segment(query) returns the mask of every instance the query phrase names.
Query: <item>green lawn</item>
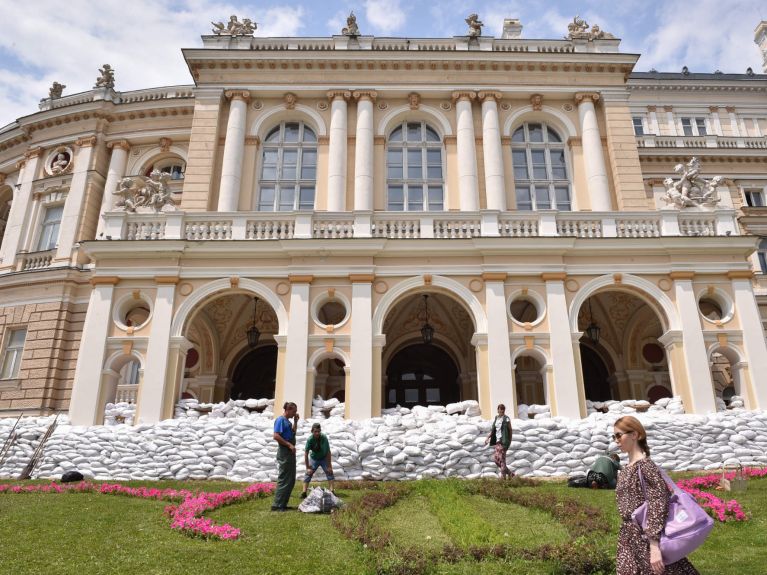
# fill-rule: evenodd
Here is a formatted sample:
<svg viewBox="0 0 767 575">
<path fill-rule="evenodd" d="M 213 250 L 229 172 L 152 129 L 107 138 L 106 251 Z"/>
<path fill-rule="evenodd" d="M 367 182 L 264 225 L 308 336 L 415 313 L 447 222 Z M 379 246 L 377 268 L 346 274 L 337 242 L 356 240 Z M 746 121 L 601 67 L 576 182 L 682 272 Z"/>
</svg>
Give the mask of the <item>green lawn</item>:
<svg viewBox="0 0 767 575">
<path fill-rule="evenodd" d="M 327 516 L 304 515 L 298 512 L 271 513 L 269 497 L 219 509 L 207 515 L 220 523 L 227 522 L 243 530 L 237 542 L 206 541 L 169 530 L 169 520 L 161 513 L 167 503 L 119 496 L 92 494 L 0 494 L 0 574 L 112 575 L 117 574 L 260 574 L 283 573 L 314 575 L 327 574 L 408 573 L 405 555 L 436 555 L 449 546 L 465 553 L 453 561 L 437 559 L 419 572 L 433 574 L 540 574 L 556 572 L 557 562 L 506 555 L 506 559 L 469 557 L 466 550 L 499 548 L 536 549 L 547 543 L 565 546 L 582 542 L 583 538 L 571 539 L 572 533 L 548 511 L 497 500 L 468 488 L 473 483 L 454 480 L 413 482 L 395 504 L 371 514 L 372 527 L 389 535 L 390 543 L 380 551 L 343 536 Z M 707 543 L 691 558 L 702 574 L 763 573 L 767 560 L 767 480 L 750 480 L 747 492 L 736 497 L 753 519 L 744 523 L 717 523 Z M 550 494 L 563 501 L 569 498 L 600 509 L 610 533 L 591 538 L 599 549 L 613 556 L 619 520 L 615 512 L 613 491 L 572 490 L 562 484 L 545 482 L 533 487 L 515 486 L 516 494 Z M 133 485 L 186 488 L 193 490 L 220 491 L 237 486 L 226 482 L 129 482 Z M 360 501 L 371 490 L 341 489 L 345 502 Z"/>
</svg>

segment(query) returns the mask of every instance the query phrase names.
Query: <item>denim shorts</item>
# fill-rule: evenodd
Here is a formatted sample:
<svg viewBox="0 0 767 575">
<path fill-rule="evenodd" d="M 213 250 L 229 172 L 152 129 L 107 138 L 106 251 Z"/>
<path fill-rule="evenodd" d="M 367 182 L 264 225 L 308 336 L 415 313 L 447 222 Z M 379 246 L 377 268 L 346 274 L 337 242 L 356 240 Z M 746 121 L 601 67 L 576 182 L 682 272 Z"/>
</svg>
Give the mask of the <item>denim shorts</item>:
<svg viewBox="0 0 767 575">
<path fill-rule="evenodd" d="M 313 474 L 318 468 L 322 468 L 326 476 L 328 481 L 333 481 L 334 477 L 332 473 L 328 472 L 328 457 L 318 461 L 311 458 L 309 458 L 310 467 L 313 473 L 311 475 L 308 473 L 305 474 L 303 482 L 305 483 L 309 483 Z"/>
</svg>

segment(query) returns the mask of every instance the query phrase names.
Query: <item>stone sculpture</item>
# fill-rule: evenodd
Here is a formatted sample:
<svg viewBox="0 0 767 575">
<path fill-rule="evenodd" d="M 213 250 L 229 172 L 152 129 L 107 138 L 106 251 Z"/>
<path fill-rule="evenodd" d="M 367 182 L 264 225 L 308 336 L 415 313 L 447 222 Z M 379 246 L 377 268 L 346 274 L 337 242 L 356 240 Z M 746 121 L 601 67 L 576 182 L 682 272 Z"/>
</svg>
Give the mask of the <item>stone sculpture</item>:
<svg viewBox="0 0 767 575">
<path fill-rule="evenodd" d="M 119 198 L 115 205 L 116 209 L 128 212 L 145 211 L 159 212 L 164 211 L 174 211 L 176 207 L 171 197 L 171 192 L 167 182 L 171 179 L 171 174 L 154 169 L 148 177 L 126 177 L 121 179 L 116 190 L 112 193 Z"/>
<path fill-rule="evenodd" d="M 228 23 L 224 24 L 223 22 L 210 22 L 213 26 L 212 32 L 216 35 L 225 36 L 252 36 L 257 28 L 257 23 L 253 22 L 250 19 L 244 18 L 241 23 L 236 15 L 231 15 Z"/>
<path fill-rule="evenodd" d="M 51 164 L 50 170 L 52 174 L 57 175 L 61 174 L 65 172 L 69 166 L 71 160 L 67 153 L 63 152 L 58 152 L 55 157 Z"/>
<path fill-rule="evenodd" d="M 113 89 L 115 84 L 114 69 L 108 64 L 104 64 L 102 68 L 99 69 L 100 76 L 97 79 L 94 88 L 108 88 Z"/>
<path fill-rule="evenodd" d="M 52 85 L 49 90 L 49 99 L 55 99 L 62 97 L 63 90 L 67 86 L 54 81 Z"/>
<path fill-rule="evenodd" d="M 480 36 L 482 31 L 483 22 L 479 21 L 478 14 L 474 13 L 468 16 L 464 21 L 470 26 L 466 34 L 471 38 L 476 38 Z"/>
<path fill-rule="evenodd" d="M 675 181 L 673 177 L 665 178 L 664 183 L 666 190 L 666 194 L 663 198 L 666 203 L 673 207 L 679 208 L 696 207 L 714 207 L 720 200 L 716 188 L 721 185 L 723 180 L 722 176 L 717 176 L 707 181 L 700 177 L 700 161 L 694 156 L 687 164 L 676 164 L 674 170 L 678 175 L 679 179 Z"/>
<path fill-rule="evenodd" d="M 614 39 L 615 37 L 611 34 L 601 30 L 599 26 L 594 24 L 589 31 L 589 24 L 578 16 L 575 16 L 572 22 L 568 24 L 568 32 L 567 39 L 582 39 L 589 40 Z"/>
<path fill-rule="evenodd" d="M 342 35 L 352 37 L 356 37 L 360 35 L 360 31 L 356 21 L 356 17 L 352 11 L 347 19 L 347 26 L 342 29 Z"/>
</svg>

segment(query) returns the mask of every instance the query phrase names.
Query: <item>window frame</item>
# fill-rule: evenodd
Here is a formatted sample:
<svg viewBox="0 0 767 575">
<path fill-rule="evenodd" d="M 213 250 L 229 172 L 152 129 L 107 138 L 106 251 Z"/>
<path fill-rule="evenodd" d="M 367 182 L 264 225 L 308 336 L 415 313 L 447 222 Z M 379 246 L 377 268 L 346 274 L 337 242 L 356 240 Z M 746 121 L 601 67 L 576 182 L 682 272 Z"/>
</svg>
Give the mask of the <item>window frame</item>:
<svg viewBox="0 0 767 575">
<path fill-rule="evenodd" d="M 18 378 L 28 331 L 26 326 L 22 327 L 10 327 L 6 329 L 4 337 L 2 357 L 0 364 L 0 381 L 14 380 Z M 12 344 L 14 333 L 23 332 L 23 338 L 20 345 L 16 345 Z M 5 376 L 10 357 L 11 365 L 9 374 Z"/>
<path fill-rule="evenodd" d="M 682 133 L 681 135 L 685 137 L 690 137 L 705 136 L 709 135 L 709 128 L 706 116 L 686 115 L 684 116 L 680 116 L 680 125 Z M 689 129 L 690 133 L 686 133 L 686 128 Z M 687 121 L 687 126 L 685 126 L 685 121 Z"/>
<path fill-rule="evenodd" d="M 767 238 L 762 238 L 759 243 L 756 251 L 757 257 L 757 261 L 759 262 L 760 272 L 763 274 L 767 275 Z"/>
<path fill-rule="evenodd" d="M 643 116 L 632 116 L 632 123 L 634 131 L 635 136 L 643 136 L 647 135 L 645 127 L 645 120 Z"/>
<path fill-rule="evenodd" d="M 319 151 L 317 131 L 305 121 L 289 119 L 273 126 L 267 131 L 262 142 L 258 168 L 257 190 L 254 209 L 260 212 L 270 213 L 275 212 L 286 212 L 315 209 L 317 186 L 317 175 Z M 285 169 L 284 157 L 286 152 L 296 151 L 296 158 L 294 166 L 295 178 L 287 179 L 282 177 Z M 296 141 L 285 142 L 285 131 L 287 125 L 298 125 L 298 136 Z M 282 192 L 286 192 L 292 188 L 292 203 L 290 209 L 283 209 L 287 204 L 283 201 L 284 197 Z M 314 151 L 314 162 L 313 166 L 304 162 L 305 151 Z M 262 200 L 264 190 L 271 190 L 272 194 L 271 204 L 267 210 L 267 203 Z M 302 178 L 302 172 L 305 167 L 314 168 L 314 178 Z M 301 202 L 302 192 L 311 188 L 311 207 L 308 201 Z M 264 169 L 274 167 L 274 178 L 264 178 Z M 266 162 L 268 152 L 276 152 L 276 159 L 274 164 Z M 269 136 L 273 134 L 276 129 L 280 129 L 277 141 L 268 141 Z M 314 137 L 314 141 L 306 141 L 304 136 L 308 129 Z"/>
<path fill-rule="evenodd" d="M 515 187 L 515 206 L 517 211 L 536 211 L 548 209 L 562 211 L 574 211 L 574 191 L 571 177 L 572 171 L 568 147 L 561 130 L 543 121 L 530 121 L 521 123 L 511 131 L 512 174 Z M 551 150 L 562 151 L 565 174 L 565 179 L 554 178 L 553 167 L 551 160 Z M 526 178 L 518 178 L 514 161 L 515 152 L 525 152 L 525 161 Z M 542 132 L 542 141 L 531 141 L 529 128 L 530 124 L 541 126 Z M 560 202 L 557 197 L 557 191 L 566 188 L 567 194 L 567 208 L 559 208 Z M 544 164 L 533 164 L 532 151 L 544 150 Z M 544 166 L 546 173 L 546 179 L 535 178 L 535 166 Z M 548 205 L 544 207 L 539 207 L 540 195 L 538 190 L 545 190 L 547 194 Z M 531 207 L 521 207 L 520 192 L 527 188 L 529 201 L 523 203 Z M 524 130 L 524 142 L 514 142 L 514 136 L 520 129 Z M 551 141 L 548 135 L 550 129 L 560 141 Z"/>
<path fill-rule="evenodd" d="M 386 141 L 385 158 L 386 189 L 385 203 L 387 211 L 408 212 L 447 212 L 446 171 L 446 157 L 443 138 L 439 131 L 424 120 L 406 119 L 389 128 Z M 420 150 L 421 177 L 409 177 L 410 159 L 411 153 Z M 390 177 L 390 152 L 399 153 L 402 160 L 401 166 L 401 177 Z M 439 160 L 440 178 L 429 178 L 429 169 L 437 166 L 435 162 L 429 163 L 429 151 L 439 151 Z M 408 126 L 419 124 L 421 138 L 417 141 L 407 140 Z M 393 207 L 401 203 L 393 204 L 390 199 L 391 189 L 402 188 L 401 210 Z M 420 186 L 420 209 L 414 209 L 414 195 L 410 192 L 415 190 Z M 430 199 L 432 190 L 440 188 L 441 201 L 433 203 Z M 403 136 L 400 141 L 392 141 L 392 136 L 398 128 Z M 434 133 L 438 139 L 432 142 L 426 137 L 427 129 Z"/>
<path fill-rule="evenodd" d="M 765 188 L 756 186 L 745 186 L 742 188 L 743 192 L 744 207 L 767 207 Z M 759 198 L 755 201 L 753 200 Z"/>
<path fill-rule="evenodd" d="M 41 215 L 41 221 L 38 230 L 37 240 L 35 244 L 37 248 L 36 251 L 48 251 L 57 249 L 59 243 L 59 239 L 64 212 L 65 203 L 50 203 L 42 206 L 43 212 Z M 58 220 L 47 221 L 47 217 L 51 210 L 61 208 L 61 213 Z M 46 243 L 48 247 L 43 247 L 43 241 L 46 236 L 47 232 L 51 228 L 55 229 L 55 239 L 52 232 Z M 50 244 L 53 239 L 53 245 Z"/>
</svg>

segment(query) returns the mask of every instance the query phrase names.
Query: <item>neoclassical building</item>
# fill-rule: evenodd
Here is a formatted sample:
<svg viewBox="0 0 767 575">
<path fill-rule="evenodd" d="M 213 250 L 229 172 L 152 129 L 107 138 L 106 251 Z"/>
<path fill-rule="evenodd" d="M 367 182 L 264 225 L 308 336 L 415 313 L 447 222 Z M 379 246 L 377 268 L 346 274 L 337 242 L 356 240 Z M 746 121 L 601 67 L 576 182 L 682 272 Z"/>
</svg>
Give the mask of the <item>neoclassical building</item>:
<svg viewBox="0 0 767 575">
<path fill-rule="evenodd" d="M 182 50 L 193 84 L 126 92 L 116 90 L 114 70 L 105 65 L 93 90 L 65 96 L 55 84 L 37 111 L 0 129 L 0 416 L 68 412 L 74 424 L 99 424 L 108 401 L 136 403 L 138 423 L 170 418 L 179 398 L 194 397 L 206 402 L 253 397 L 295 401 L 306 417 L 314 395 L 343 399 L 347 418 L 371 418 L 388 406 L 443 404 L 474 398 L 488 417 L 497 403 L 548 405 L 554 416 L 585 417 L 587 400 L 682 398 L 688 413 L 719 410 L 735 394 L 750 408 L 767 408 L 767 350 L 761 317 L 767 317 L 767 167 L 767 74 L 633 72 L 639 55 L 620 52 L 619 40 L 575 20 L 565 40 L 527 40 L 518 20 L 506 20 L 502 39 L 472 33 L 445 39 L 379 38 L 350 32 L 327 38 L 257 38 L 245 30 L 220 28 L 202 38 L 202 47 Z M 767 22 L 760 23 L 755 38 L 767 60 Z"/>
</svg>

